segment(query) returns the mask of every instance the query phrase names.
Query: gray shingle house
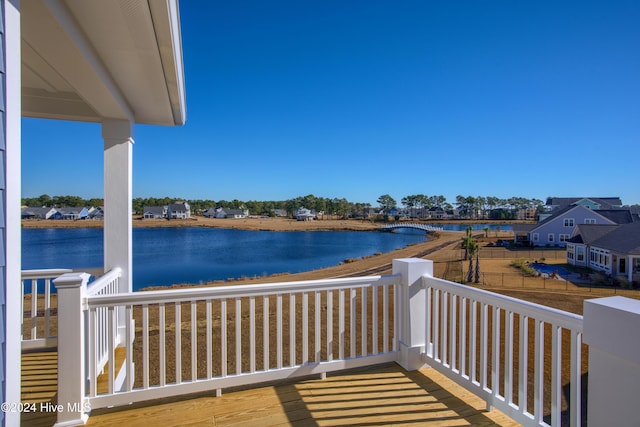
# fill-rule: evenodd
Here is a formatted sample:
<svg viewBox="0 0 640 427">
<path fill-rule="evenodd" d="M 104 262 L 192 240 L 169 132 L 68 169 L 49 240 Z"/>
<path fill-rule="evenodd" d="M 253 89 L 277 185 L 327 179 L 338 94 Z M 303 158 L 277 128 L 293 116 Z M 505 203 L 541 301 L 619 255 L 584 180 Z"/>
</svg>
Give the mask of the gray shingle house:
<svg viewBox="0 0 640 427">
<path fill-rule="evenodd" d="M 579 224 L 570 238 L 567 242 L 567 263 L 590 268 L 601 271 L 614 277 L 623 276 L 630 282 L 640 280 L 640 221 L 625 224 L 605 225 Z"/>
<path fill-rule="evenodd" d="M 583 224 L 593 224 L 608 225 L 623 224 L 633 222 L 633 218 L 630 211 L 621 209 L 599 210 L 595 210 L 580 204 L 575 204 L 564 207 L 554 211 L 553 215 L 536 224 L 516 224 L 513 226 L 515 243 L 536 246 L 550 246 L 565 247 L 567 241 L 571 236 L 576 226 Z"/>
</svg>

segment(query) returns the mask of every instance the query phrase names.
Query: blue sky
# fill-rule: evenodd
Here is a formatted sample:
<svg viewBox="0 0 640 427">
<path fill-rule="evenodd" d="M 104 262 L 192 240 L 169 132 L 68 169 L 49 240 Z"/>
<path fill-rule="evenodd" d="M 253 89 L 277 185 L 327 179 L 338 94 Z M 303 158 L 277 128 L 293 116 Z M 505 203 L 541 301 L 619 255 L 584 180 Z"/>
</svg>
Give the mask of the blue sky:
<svg viewBox="0 0 640 427">
<path fill-rule="evenodd" d="M 398 200 L 410 194 L 443 195 L 453 204 L 457 195 L 544 198 L 548 196 L 620 196 L 625 204 L 640 203 L 638 171 L 640 146 L 640 2 L 630 1 L 241 1 L 183 0 L 180 4 L 187 101 L 187 124 L 180 128 L 135 126 L 133 197 L 178 197 L 192 199 L 283 200 L 309 194 L 375 204 L 380 195 L 389 194 Z M 45 194 L 103 197 L 102 144 L 99 125 L 23 119 L 23 198 Z"/>
</svg>

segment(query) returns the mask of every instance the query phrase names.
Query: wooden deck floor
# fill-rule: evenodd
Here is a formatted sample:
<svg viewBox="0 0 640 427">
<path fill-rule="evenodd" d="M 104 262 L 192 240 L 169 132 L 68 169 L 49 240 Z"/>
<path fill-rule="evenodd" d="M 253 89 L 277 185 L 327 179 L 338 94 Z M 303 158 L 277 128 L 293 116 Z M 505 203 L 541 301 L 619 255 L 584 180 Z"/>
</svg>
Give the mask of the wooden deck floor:
<svg viewBox="0 0 640 427">
<path fill-rule="evenodd" d="M 519 425 L 498 411 L 484 412 L 484 402 L 431 369 L 407 372 L 398 365 L 392 363 L 329 375 L 324 379 L 307 379 L 248 389 L 226 392 L 222 397 L 215 397 L 215 392 L 136 404 L 118 408 L 96 410 L 91 413 L 87 426 L 154 425 L 177 426 L 248 426 L 331 426 L 350 425 L 371 426 L 394 425 L 457 426 L 514 426 Z M 54 352 L 23 355 L 23 402 L 55 401 L 56 361 L 58 356 Z M 55 414 L 23 414 L 23 426 L 51 426 L 55 421 Z"/>
</svg>

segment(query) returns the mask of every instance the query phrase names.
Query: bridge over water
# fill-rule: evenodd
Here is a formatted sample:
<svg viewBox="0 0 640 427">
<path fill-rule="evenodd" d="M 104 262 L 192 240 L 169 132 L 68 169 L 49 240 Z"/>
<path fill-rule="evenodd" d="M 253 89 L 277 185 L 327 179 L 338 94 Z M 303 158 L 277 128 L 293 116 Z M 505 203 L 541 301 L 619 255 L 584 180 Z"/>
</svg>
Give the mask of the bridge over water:
<svg viewBox="0 0 640 427">
<path fill-rule="evenodd" d="M 405 228 L 422 230 L 426 232 L 442 231 L 444 227 L 439 227 L 431 225 L 418 223 L 394 223 L 392 224 L 388 224 L 383 226 L 378 230 L 383 231 L 392 231 L 396 229 Z"/>
</svg>

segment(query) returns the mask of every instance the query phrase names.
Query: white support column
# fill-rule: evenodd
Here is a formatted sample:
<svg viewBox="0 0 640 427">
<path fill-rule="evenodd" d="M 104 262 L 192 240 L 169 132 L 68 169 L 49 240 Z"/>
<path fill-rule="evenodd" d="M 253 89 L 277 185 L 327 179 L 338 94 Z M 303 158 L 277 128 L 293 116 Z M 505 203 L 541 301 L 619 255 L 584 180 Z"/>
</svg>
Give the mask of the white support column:
<svg viewBox="0 0 640 427">
<path fill-rule="evenodd" d="M 22 295 L 20 287 L 21 273 L 21 227 L 20 223 L 21 187 L 21 33 L 20 2 L 16 0 L 3 0 L 4 44 L 4 82 L 0 82 L 4 87 L 4 127 L 4 145 L 3 150 L 4 174 L 1 178 L 4 184 L 4 195 L 0 193 L 1 217 L 4 221 L 4 226 L 3 259 L 1 263 L 0 274 L 4 274 L 2 302 L 4 310 L 3 329 L 3 350 L 0 384 L 4 389 L 2 397 L 5 402 L 19 403 L 21 394 L 21 353 Z M 17 411 L 0 414 L 0 424 L 8 426 L 16 426 L 20 424 L 20 413 Z"/>
<path fill-rule="evenodd" d="M 85 383 L 86 379 L 85 368 L 85 320 L 83 308 L 83 300 L 86 294 L 87 282 L 90 277 L 89 273 L 67 273 L 54 280 L 57 291 L 58 298 L 58 385 L 57 402 L 58 406 L 56 426 L 71 426 L 85 424 L 89 415 L 83 411 L 89 409 L 86 403 Z"/>
<path fill-rule="evenodd" d="M 102 134 L 104 141 L 104 264 L 105 272 L 117 267 L 122 268 L 122 275 L 119 281 L 119 292 L 132 292 L 132 165 L 133 123 L 125 120 L 109 120 L 102 123 Z"/>
<path fill-rule="evenodd" d="M 400 354 L 398 363 L 406 370 L 416 370 L 426 366 L 421 359 L 421 354 L 424 350 L 427 322 L 425 301 L 426 291 L 422 283 L 422 276 L 433 277 L 433 261 L 413 258 L 394 259 L 392 265 L 394 274 L 401 274 L 401 281 L 399 295 L 400 299 L 399 314 L 399 350 Z"/>
<path fill-rule="evenodd" d="M 583 331 L 584 343 L 589 344 L 588 415 L 589 426 L 606 426 L 629 427 L 638 425 L 637 403 L 640 392 L 640 301 L 616 296 L 585 301 L 584 306 L 584 320 Z"/>
</svg>

